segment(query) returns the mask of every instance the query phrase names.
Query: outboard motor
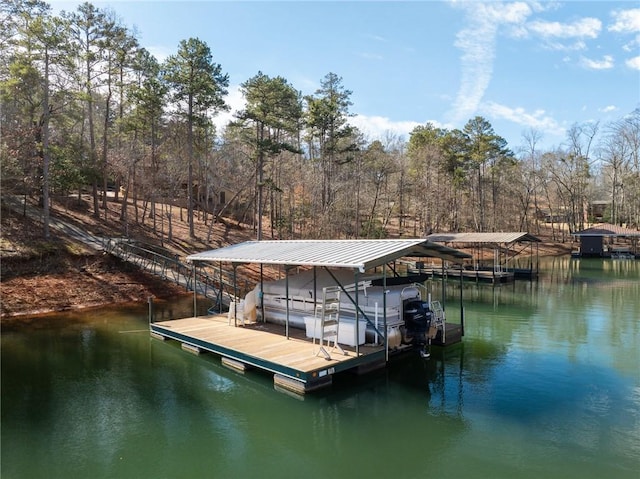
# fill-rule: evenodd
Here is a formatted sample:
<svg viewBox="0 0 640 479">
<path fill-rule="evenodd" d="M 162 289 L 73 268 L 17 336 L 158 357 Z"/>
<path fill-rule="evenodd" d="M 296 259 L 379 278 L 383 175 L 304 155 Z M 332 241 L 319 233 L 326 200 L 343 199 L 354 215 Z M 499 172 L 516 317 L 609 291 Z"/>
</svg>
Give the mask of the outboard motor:
<svg viewBox="0 0 640 479">
<path fill-rule="evenodd" d="M 418 300 L 410 300 L 405 304 L 404 309 L 405 335 L 405 342 L 411 344 L 418 349 L 423 357 L 428 357 L 428 353 L 426 347 L 428 343 L 427 336 L 427 332 L 431 325 L 432 313 L 429 309 L 428 303 Z"/>
</svg>

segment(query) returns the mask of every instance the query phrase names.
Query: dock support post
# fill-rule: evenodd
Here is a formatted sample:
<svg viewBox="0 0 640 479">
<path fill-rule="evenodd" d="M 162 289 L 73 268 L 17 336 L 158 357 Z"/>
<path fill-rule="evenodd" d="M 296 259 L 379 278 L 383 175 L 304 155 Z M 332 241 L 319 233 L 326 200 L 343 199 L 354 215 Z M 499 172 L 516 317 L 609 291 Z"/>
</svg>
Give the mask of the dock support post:
<svg viewBox="0 0 640 479">
<path fill-rule="evenodd" d="M 464 336 L 464 321 L 463 298 L 463 265 L 461 262 L 460 267 L 460 291 L 459 295 L 460 303 L 460 315 L 461 331 L 461 335 Z"/>
<path fill-rule="evenodd" d="M 196 274 L 196 266 L 194 261 L 192 264 L 193 290 L 193 317 L 197 317 L 197 295 Z"/>
<path fill-rule="evenodd" d="M 237 263 L 233 263 L 233 280 L 234 298 L 233 305 L 234 309 L 233 313 L 234 319 L 234 327 L 237 327 L 237 305 L 238 301 L 237 280 Z"/>
<path fill-rule="evenodd" d="M 258 301 L 257 301 L 261 316 L 262 322 L 266 322 L 266 317 L 264 311 L 264 278 L 263 265 L 264 264 L 260 263 L 260 288 L 258 294 Z"/>
<path fill-rule="evenodd" d="M 285 288 L 286 308 L 285 331 L 287 341 L 289 338 L 289 323 L 290 307 L 289 284 L 289 271 L 290 267 L 287 265 L 285 265 Z"/>
<path fill-rule="evenodd" d="M 149 324 L 150 326 L 153 322 L 153 297 L 149 296 L 148 299 L 148 316 Z"/>
<path fill-rule="evenodd" d="M 388 337 L 389 333 L 387 325 L 387 263 L 385 262 L 383 266 L 383 313 L 384 335 L 385 358 L 385 362 L 388 362 L 389 358 L 389 344 Z"/>
<path fill-rule="evenodd" d="M 444 310 L 445 308 L 445 299 L 446 295 L 445 286 L 445 260 L 441 258 L 442 268 L 441 291 L 441 303 Z"/>
<path fill-rule="evenodd" d="M 359 320 L 360 316 L 359 297 L 359 289 L 358 284 L 359 278 L 358 271 L 357 268 L 354 272 L 355 294 L 355 350 L 356 356 L 359 356 Z M 337 342 L 337 336 L 336 339 Z"/>
</svg>

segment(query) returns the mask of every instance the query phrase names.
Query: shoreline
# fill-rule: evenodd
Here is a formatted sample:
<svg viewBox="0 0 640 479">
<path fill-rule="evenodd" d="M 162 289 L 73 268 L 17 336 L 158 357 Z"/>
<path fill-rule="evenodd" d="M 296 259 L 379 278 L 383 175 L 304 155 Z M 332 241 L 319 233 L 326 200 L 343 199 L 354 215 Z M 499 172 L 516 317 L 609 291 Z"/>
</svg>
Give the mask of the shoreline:
<svg viewBox="0 0 640 479">
<path fill-rule="evenodd" d="M 41 274 L 37 272 L 22 275 L 18 274 L 0 282 L 0 295 L 2 302 L 0 309 L 0 322 L 41 317 L 62 313 L 122 306 L 146 303 L 151 298 L 157 301 L 193 294 L 183 287 L 167 280 L 142 271 L 115 258 L 101 255 L 75 256 L 63 272 Z M 570 251 L 561 251 L 559 247 L 553 254 L 539 256 L 540 259 L 554 257 L 570 256 Z M 90 266 L 78 266 L 78 263 L 84 263 L 94 261 Z"/>
<path fill-rule="evenodd" d="M 91 255 L 77 255 L 65 254 L 43 266 L 41 259 L 25 261 L 18 265 L 27 272 L 21 273 L 11 271 L 11 266 L 3 265 L 3 276 L 0 286 L 1 307 L 0 314 L 0 321 L 91 309 L 96 309 L 112 306 L 147 302 L 149 298 L 160 300 L 190 294 L 184 287 L 140 270 L 113 257 L 100 253 Z"/>
<path fill-rule="evenodd" d="M 2 235 L 0 239 L 2 265 L 0 284 L 0 321 L 113 306 L 137 303 L 146 303 L 150 297 L 158 300 L 190 294 L 185 288 L 170 281 L 143 271 L 132 265 L 90 247 L 60 231 L 53 230 L 51 240 L 42 240 L 39 220 L 16 212 L 2 203 Z M 248 231 L 230 229 L 225 225 L 217 225 L 216 235 L 208 241 L 184 242 L 188 236 L 186 228 L 175 225 L 174 230 L 175 237 L 181 239 L 174 247 L 176 254 L 182 254 L 186 251 L 210 249 L 210 245 L 234 243 L 248 240 Z M 56 203 L 51 215 L 61 222 L 71 222 L 83 225 L 83 229 L 105 235 L 118 231 L 118 221 L 106 226 L 97 224 L 94 219 L 83 212 L 71 211 Z M 572 242 L 549 241 L 546 237 L 537 247 L 537 258 L 566 256 L 571 254 Z M 153 243 L 154 237 L 141 229 L 139 239 Z M 484 251 L 483 261 L 492 261 L 494 256 L 488 251 Z M 119 205 L 109 203 L 109 208 L 116 208 L 111 213 L 117 218 Z M 207 230 L 202 229 L 198 237 L 205 238 Z M 473 254 L 471 249 L 459 248 Z"/>
</svg>

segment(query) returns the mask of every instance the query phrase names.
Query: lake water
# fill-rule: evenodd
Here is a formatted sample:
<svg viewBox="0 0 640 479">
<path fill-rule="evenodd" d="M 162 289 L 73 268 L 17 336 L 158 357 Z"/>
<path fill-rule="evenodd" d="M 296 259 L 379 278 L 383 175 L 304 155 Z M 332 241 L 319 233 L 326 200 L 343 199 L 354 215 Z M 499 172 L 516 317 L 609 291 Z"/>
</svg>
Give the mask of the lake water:
<svg viewBox="0 0 640 479">
<path fill-rule="evenodd" d="M 1 478 L 399 478 L 575 478 L 638 479 L 640 468 L 640 260 L 575 260 L 563 258 L 543 261 L 540 280 L 498 286 L 468 284 L 464 285 L 465 333 L 463 344 L 444 350 L 434 350 L 429 362 L 412 355 L 395 360 L 386 369 L 360 377 L 349 374 L 338 376 L 331 388 L 300 400 L 274 390 L 271 375 L 255 371 L 239 374 L 222 367 L 218 356 L 186 354 L 176 342 L 162 342 L 149 338 L 147 307 L 101 310 L 2 323 L 1 345 Z M 190 316 L 190 299 L 157 310 L 160 317 Z M 459 317 L 457 285 L 451 285 L 446 306 L 449 319 Z"/>
</svg>

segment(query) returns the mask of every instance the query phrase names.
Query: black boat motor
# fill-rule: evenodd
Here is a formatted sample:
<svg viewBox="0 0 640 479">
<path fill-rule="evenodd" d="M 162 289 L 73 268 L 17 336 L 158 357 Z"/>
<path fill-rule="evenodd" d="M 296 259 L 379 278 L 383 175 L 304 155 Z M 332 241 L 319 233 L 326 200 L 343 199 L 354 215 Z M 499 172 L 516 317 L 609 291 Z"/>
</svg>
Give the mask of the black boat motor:
<svg viewBox="0 0 640 479">
<path fill-rule="evenodd" d="M 426 348 L 429 342 L 427 338 L 427 333 L 431 325 L 432 315 L 428 303 L 420 300 L 411 300 L 405 303 L 403 317 L 405 325 L 405 343 L 413 345 L 420 352 L 423 357 L 428 357 L 428 353 Z"/>
</svg>

